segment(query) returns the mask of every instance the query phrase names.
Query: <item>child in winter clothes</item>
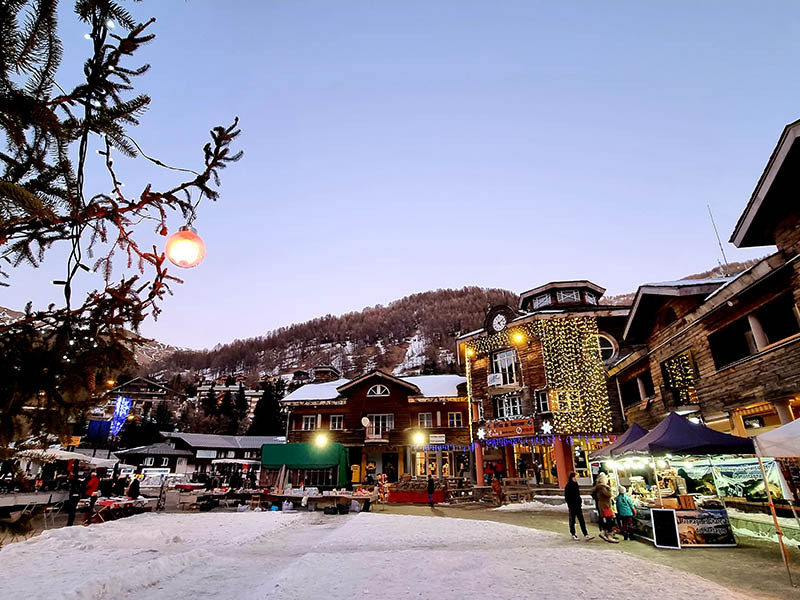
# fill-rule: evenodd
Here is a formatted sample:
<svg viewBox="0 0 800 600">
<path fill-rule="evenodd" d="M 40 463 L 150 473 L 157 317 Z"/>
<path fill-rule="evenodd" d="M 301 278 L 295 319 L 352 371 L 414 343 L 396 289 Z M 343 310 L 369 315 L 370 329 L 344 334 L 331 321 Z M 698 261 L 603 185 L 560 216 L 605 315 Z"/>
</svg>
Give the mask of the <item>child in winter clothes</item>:
<svg viewBox="0 0 800 600">
<path fill-rule="evenodd" d="M 625 540 L 632 539 L 633 521 L 633 517 L 635 514 L 635 509 L 632 498 L 627 493 L 625 486 L 620 486 L 616 501 L 617 514 L 621 521 L 623 537 Z"/>
</svg>

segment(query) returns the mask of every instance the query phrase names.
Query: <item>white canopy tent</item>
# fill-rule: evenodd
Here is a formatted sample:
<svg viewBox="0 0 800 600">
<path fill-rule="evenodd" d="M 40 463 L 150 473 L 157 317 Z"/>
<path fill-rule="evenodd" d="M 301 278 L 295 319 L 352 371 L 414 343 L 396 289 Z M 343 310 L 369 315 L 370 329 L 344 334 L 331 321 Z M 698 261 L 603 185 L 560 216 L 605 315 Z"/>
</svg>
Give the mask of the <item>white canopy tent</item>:
<svg viewBox="0 0 800 600">
<path fill-rule="evenodd" d="M 759 435 L 755 437 L 757 451 L 760 456 L 765 457 L 800 457 L 800 419 L 785 424 L 772 430 Z"/>
</svg>

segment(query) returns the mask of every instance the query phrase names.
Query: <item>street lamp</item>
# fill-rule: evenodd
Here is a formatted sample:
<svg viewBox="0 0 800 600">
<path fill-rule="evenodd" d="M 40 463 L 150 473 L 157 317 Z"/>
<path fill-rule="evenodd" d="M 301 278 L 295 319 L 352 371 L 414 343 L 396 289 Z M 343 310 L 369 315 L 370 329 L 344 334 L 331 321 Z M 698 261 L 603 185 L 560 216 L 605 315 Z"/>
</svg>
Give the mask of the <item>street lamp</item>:
<svg viewBox="0 0 800 600">
<path fill-rule="evenodd" d="M 316 446 L 321 448 L 327 445 L 328 441 L 327 435 L 323 433 L 321 433 L 316 436 L 315 440 L 315 444 Z"/>
</svg>

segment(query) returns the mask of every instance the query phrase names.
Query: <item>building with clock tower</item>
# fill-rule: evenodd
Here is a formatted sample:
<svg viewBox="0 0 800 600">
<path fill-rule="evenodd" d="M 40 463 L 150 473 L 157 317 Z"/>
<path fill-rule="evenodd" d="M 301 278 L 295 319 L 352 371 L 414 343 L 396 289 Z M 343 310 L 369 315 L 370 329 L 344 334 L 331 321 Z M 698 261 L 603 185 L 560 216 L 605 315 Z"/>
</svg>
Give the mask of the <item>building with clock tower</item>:
<svg viewBox="0 0 800 600">
<path fill-rule="evenodd" d="M 465 367 L 477 473 L 482 474 L 487 463 L 499 464 L 506 476 L 528 476 L 538 462 L 543 481 L 565 485 L 569 471 L 576 470 L 582 483 L 592 481 L 587 455 L 596 448 L 607 443 L 625 427 L 616 383 L 607 377 L 607 368 L 620 356 L 620 345 L 629 307 L 602 303 L 604 288 L 585 280 L 552 282 L 521 293 L 518 307 L 494 306 L 487 312 L 483 328 L 457 338 L 459 357 Z"/>
</svg>

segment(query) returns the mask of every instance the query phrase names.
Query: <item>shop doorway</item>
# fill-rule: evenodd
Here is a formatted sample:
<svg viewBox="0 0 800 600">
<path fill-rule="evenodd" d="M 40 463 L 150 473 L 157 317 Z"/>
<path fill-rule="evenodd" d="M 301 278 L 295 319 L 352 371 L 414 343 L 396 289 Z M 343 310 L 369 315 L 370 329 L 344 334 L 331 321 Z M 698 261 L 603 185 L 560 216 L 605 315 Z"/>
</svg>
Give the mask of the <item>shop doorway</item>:
<svg viewBox="0 0 800 600">
<path fill-rule="evenodd" d="M 387 481 L 391 483 L 397 482 L 398 476 L 398 452 L 382 453 L 382 472 L 387 475 Z"/>
</svg>

